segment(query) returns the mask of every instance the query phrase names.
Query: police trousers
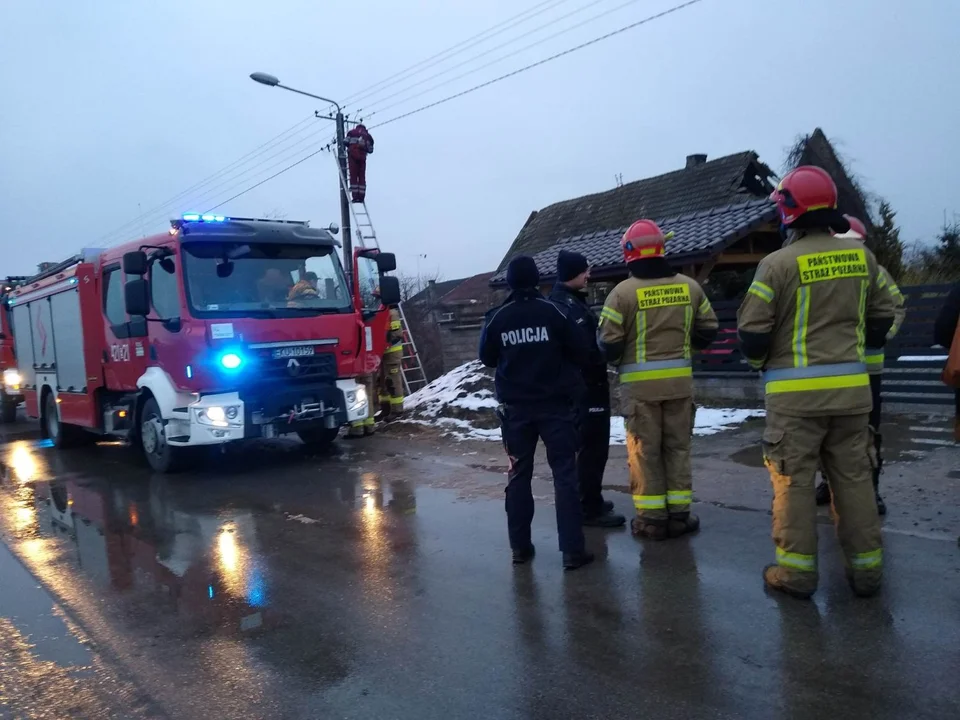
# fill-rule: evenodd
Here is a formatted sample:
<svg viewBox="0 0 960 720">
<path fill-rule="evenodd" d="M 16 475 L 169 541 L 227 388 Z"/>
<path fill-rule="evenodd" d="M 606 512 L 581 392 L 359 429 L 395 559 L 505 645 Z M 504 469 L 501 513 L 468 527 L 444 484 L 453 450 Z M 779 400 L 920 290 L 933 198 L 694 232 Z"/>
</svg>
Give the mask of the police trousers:
<svg viewBox="0 0 960 720">
<path fill-rule="evenodd" d="M 631 491 L 638 516 L 648 520 L 665 521 L 670 515 L 688 513 L 692 499 L 691 442 L 694 417 L 694 405 L 692 397 L 652 402 L 638 400 L 632 393 L 624 392 L 623 397 L 627 404 L 626 413 L 627 446 Z"/>
<path fill-rule="evenodd" d="M 819 462 L 822 466 L 830 486 L 835 524 L 848 571 L 859 586 L 878 587 L 882 574 L 882 551 L 880 525 L 871 479 L 875 461 L 868 415 L 816 417 L 796 417 L 768 411 L 763 439 L 764 461 L 773 483 L 773 538 L 776 548 L 776 560 L 786 584 L 804 591 L 814 591 L 818 583 L 817 558 L 817 517 L 815 501 L 815 478 Z"/>
<path fill-rule="evenodd" d="M 498 408 L 504 447 L 509 459 L 508 482 L 505 493 L 505 505 L 511 549 L 525 549 L 531 545 L 531 526 L 534 515 L 534 501 L 531 487 L 536 447 L 540 438 L 544 442 L 548 461 L 553 475 L 557 524 L 560 550 L 565 553 L 575 553 L 584 551 L 584 537 L 582 529 L 582 513 L 578 489 L 576 465 L 577 431 L 573 407 L 556 405 L 508 405 Z"/>
<path fill-rule="evenodd" d="M 609 454 L 611 409 L 609 384 L 605 382 L 587 386 L 584 396 L 580 400 L 578 407 L 578 430 L 579 440 L 577 456 L 577 473 L 581 502 L 585 514 L 600 514 L 603 509 L 602 485 L 603 477 Z"/>
</svg>

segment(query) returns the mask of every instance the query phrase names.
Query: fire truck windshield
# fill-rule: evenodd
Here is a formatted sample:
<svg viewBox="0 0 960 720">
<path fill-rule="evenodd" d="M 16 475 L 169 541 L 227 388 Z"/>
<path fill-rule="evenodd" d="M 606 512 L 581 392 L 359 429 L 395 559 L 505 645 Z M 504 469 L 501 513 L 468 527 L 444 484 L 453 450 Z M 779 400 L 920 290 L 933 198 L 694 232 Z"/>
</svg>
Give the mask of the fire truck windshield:
<svg viewBox="0 0 960 720">
<path fill-rule="evenodd" d="M 204 241 L 183 244 L 186 294 L 195 317 L 212 317 L 241 316 L 296 317 L 327 312 L 348 312 L 351 308 L 350 298 L 340 263 L 333 246 L 247 242 L 241 243 Z"/>
</svg>

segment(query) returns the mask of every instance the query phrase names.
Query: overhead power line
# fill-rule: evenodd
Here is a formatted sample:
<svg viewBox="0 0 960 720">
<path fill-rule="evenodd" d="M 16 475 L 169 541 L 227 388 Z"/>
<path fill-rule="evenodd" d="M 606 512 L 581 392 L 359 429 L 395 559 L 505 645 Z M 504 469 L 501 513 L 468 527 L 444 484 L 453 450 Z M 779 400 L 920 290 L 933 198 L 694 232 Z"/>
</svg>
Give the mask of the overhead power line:
<svg viewBox="0 0 960 720">
<path fill-rule="evenodd" d="M 467 89 L 392 118 L 370 128 L 382 127 L 386 125 L 425 111 L 429 109 L 466 95 L 545 64 L 628 31 L 675 13 L 704 1 L 702 0 L 688 0 L 663 11 L 647 17 L 540 60 Z M 324 151 L 327 148 L 322 148 L 282 169 L 265 179 L 245 189 L 226 200 L 221 202 L 212 209 L 216 209 L 292 169 L 306 160 Z"/>
<path fill-rule="evenodd" d="M 704 0 L 687 0 L 687 1 L 650 16 L 545 58 L 462 91 L 433 102 L 411 111 L 401 114 L 371 127 L 381 127 L 443 104 L 540 66 L 638 27 L 670 15 L 697 4 Z"/>
<path fill-rule="evenodd" d="M 530 20 L 570 0 L 549 0 L 540 3 L 444 50 L 374 84 L 350 96 L 344 100 L 344 106 L 354 105 L 361 100 L 377 93 L 372 91 L 385 85 L 414 76 L 469 49 Z"/>
<path fill-rule="evenodd" d="M 252 150 L 224 167 L 171 197 L 158 205 L 140 214 L 131 220 L 117 227 L 103 235 L 100 239 L 108 238 L 123 231 L 127 231 L 130 227 L 142 222 L 142 220 L 153 215 L 158 211 L 169 206 L 177 201 L 182 199 L 188 194 L 204 186 L 224 173 L 229 171 L 256 155 L 263 149 L 275 144 L 287 135 L 314 119 L 314 115 L 310 115 Z"/>
<path fill-rule="evenodd" d="M 345 105 L 359 98 L 379 94 L 371 90 L 386 85 L 396 79 L 405 79 L 424 71 L 483 42 L 569 1 L 570 0 L 546 0 L 493 26 L 419 62 L 347 98 Z M 116 227 L 102 236 L 101 240 L 131 232 L 130 228 L 159 213 L 168 214 L 166 208 L 183 203 L 188 195 L 204 187 L 224 174 L 271 150 L 283 139 L 314 118 L 309 116 L 215 172 L 146 211 L 138 207 L 138 215 L 122 225 Z M 265 159 L 268 163 L 276 154 Z M 301 140 L 313 137 L 314 133 Z"/>
<path fill-rule="evenodd" d="M 638 2 L 638 0 L 628 0 L 615 7 L 611 8 L 518 49 L 512 51 L 495 59 L 391 104 L 375 111 L 379 113 L 407 102 L 505 60 L 611 14 Z M 464 65 L 486 56 L 495 51 L 503 48 L 527 36 L 523 35 L 501 44 L 448 69 L 442 71 L 409 86 L 405 89 L 374 102 L 373 107 L 435 78 L 440 77 Z M 597 4 L 605 0 L 595 0 L 587 5 L 541 26 L 538 30 L 545 28 Z"/>
</svg>

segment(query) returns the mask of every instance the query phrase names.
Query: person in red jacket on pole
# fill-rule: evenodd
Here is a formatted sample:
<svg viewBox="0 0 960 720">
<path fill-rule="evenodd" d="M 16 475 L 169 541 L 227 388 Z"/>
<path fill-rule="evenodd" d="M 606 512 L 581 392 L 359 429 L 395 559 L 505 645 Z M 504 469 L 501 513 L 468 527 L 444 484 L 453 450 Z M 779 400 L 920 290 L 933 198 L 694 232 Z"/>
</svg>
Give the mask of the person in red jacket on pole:
<svg viewBox="0 0 960 720">
<path fill-rule="evenodd" d="M 349 183 L 352 202 L 357 203 L 364 203 L 366 187 L 365 173 L 367 156 L 373 152 L 374 146 L 374 140 L 363 124 L 359 124 L 346 133 L 347 155 L 349 174 Z"/>
</svg>

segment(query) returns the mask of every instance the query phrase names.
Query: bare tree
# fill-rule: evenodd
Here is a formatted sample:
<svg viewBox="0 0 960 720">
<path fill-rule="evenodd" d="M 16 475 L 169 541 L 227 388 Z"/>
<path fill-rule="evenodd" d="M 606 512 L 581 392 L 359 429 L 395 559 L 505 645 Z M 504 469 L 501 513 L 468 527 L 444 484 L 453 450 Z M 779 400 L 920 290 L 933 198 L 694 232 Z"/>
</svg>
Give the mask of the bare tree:
<svg viewBox="0 0 960 720">
<path fill-rule="evenodd" d="M 262 214 L 262 217 L 266 219 L 277 220 L 286 220 L 288 217 L 287 213 L 282 208 L 276 207 L 271 210 L 267 211 Z"/>
</svg>

